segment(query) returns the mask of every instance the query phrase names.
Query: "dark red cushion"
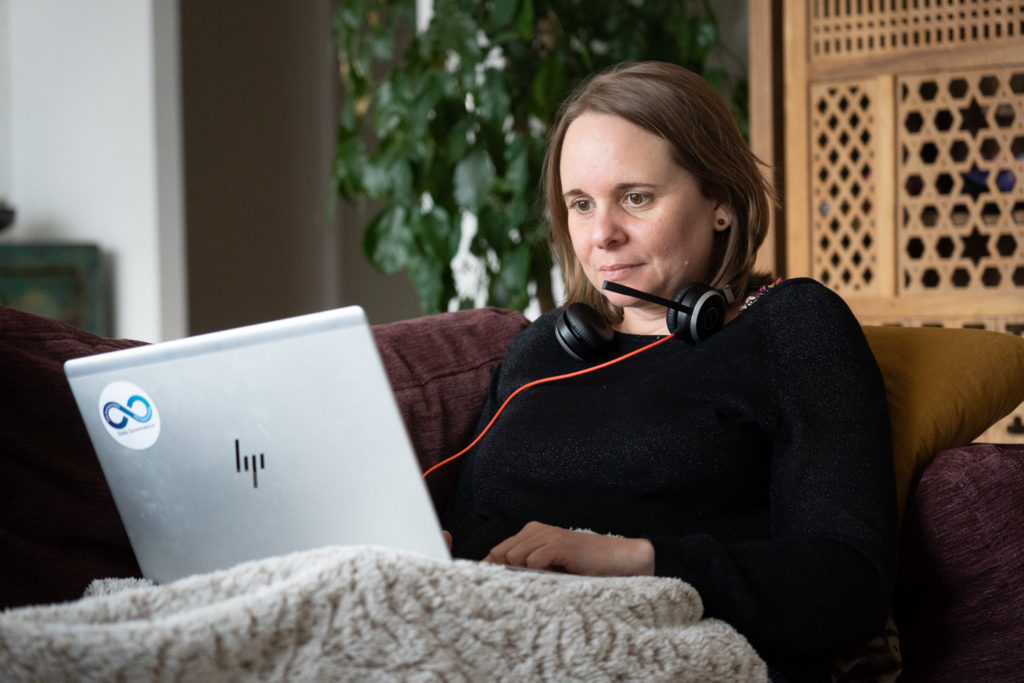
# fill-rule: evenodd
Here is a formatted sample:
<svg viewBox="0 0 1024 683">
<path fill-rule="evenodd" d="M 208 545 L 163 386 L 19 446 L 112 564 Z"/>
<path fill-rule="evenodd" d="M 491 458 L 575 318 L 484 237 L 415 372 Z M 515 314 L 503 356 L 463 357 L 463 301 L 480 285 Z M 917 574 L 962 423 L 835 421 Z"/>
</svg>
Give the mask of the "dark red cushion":
<svg viewBox="0 0 1024 683">
<path fill-rule="evenodd" d="M 940 452 L 925 470 L 910 499 L 903 527 L 900 577 L 896 595 L 896 616 L 904 662 L 902 681 L 986 681 L 1020 681 L 1024 671 L 1024 517 L 1024 446 L 998 446 L 978 444 Z"/>
<path fill-rule="evenodd" d="M 113 576 L 138 576 L 140 572 L 62 370 L 66 359 L 141 345 L 141 342 L 101 338 L 59 322 L 0 306 L 0 535 L 0 607 L 76 599 L 93 578 Z"/>
<path fill-rule="evenodd" d="M 494 369 L 500 362 L 511 339 L 529 323 L 520 312 L 491 308 L 483 308 L 429 316 L 374 327 L 374 331 L 382 357 L 409 433 L 423 470 L 457 452 L 470 442 Z M 436 506 L 441 506 L 451 487 L 457 466 L 443 467 L 427 479 Z"/>
</svg>

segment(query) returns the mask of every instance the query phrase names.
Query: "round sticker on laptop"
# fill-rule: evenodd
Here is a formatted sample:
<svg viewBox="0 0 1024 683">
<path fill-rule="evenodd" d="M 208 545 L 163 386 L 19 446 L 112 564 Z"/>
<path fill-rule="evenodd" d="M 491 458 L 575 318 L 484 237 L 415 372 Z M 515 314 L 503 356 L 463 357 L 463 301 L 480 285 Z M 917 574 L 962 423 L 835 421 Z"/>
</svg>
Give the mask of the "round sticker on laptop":
<svg viewBox="0 0 1024 683">
<path fill-rule="evenodd" d="M 99 408 L 102 422 L 110 435 L 123 446 L 138 450 L 147 449 L 155 443 L 160 434 L 160 419 L 155 403 L 145 391 L 130 382 L 118 381 L 107 386 L 100 395 Z"/>
</svg>

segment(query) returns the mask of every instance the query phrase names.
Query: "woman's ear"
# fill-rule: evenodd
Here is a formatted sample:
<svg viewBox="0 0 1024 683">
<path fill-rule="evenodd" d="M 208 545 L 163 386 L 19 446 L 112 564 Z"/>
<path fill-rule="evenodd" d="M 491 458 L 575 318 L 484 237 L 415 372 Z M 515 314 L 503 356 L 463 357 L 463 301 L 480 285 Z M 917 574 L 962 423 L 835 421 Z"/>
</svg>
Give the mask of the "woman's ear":
<svg viewBox="0 0 1024 683">
<path fill-rule="evenodd" d="M 731 227 L 734 221 L 734 215 L 730 206 L 724 203 L 719 203 L 715 208 L 714 212 L 715 216 L 715 223 L 714 227 L 716 231 L 723 231 Z"/>
</svg>

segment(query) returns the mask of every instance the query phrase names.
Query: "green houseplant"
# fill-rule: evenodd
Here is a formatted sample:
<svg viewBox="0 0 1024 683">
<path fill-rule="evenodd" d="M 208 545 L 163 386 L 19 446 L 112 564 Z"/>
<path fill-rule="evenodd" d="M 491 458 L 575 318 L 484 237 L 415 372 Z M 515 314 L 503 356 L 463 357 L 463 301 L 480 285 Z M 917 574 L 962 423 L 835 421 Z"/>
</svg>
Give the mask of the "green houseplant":
<svg viewBox="0 0 1024 683">
<path fill-rule="evenodd" d="M 720 38 L 709 0 L 434 0 L 434 18 L 426 29 L 416 34 L 414 0 L 338 0 L 333 24 L 344 91 L 334 171 L 336 189 L 343 199 L 377 207 L 364 230 L 363 245 L 367 260 L 385 274 L 406 269 L 418 292 L 424 314 L 480 303 L 457 288 L 452 263 L 461 246 L 476 258 L 475 287 L 486 292 L 486 304 L 523 310 L 534 295 L 544 310 L 554 305 L 550 280 L 551 264 L 538 189 L 546 132 L 571 87 L 587 75 L 621 61 L 656 59 L 683 64 L 728 91 L 739 119 L 744 126 L 746 87 L 730 80 L 724 71 L 707 68 L 708 55 Z M 475 220 L 475 231 L 463 231 Z"/>
</svg>

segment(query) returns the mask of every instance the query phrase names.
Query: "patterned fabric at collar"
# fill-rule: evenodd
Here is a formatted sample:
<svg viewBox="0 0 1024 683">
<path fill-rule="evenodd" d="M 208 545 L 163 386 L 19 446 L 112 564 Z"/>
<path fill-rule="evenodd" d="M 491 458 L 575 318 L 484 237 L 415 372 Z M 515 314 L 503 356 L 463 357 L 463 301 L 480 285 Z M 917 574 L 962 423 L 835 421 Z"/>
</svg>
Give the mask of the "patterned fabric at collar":
<svg viewBox="0 0 1024 683">
<path fill-rule="evenodd" d="M 777 278 L 774 282 L 767 284 L 761 286 L 755 293 L 748 295 L 739 309 L 740 312 L 745 311 L 759 299 L 766 294 L 773 288 L 783 282 L 785 278 Z"/>
</svg>

